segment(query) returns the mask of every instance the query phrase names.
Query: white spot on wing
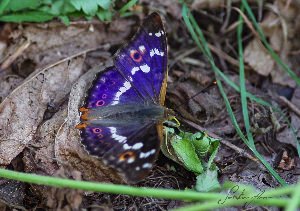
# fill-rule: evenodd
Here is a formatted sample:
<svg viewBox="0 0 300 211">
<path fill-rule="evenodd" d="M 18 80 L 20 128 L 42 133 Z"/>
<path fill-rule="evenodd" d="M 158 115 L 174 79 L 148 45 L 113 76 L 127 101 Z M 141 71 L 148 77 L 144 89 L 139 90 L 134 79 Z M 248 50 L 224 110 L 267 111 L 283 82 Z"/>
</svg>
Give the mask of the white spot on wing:
<svg viewBox="0 0 300 211">
<path fill-rule="evenodd" d="M 126 142 L 127 138 L 123 136 L 117 134 L 117 131 L 115 127 L 108 127 L 109 131 L 110 130 L 112 138 L 119 142 L 119 143 L 123 143 Z"/>
<path fill-rule="evenodd" d="M 133 75 L 141 68 L 137 67 L 133 67 L 131 71 L 131 74 Z"/>
<path fill-rule="evenodd" d="M 151 168 L 152 166 L 152 164 L 150 163 L 144 163 L 142 167 L 143 168 Z"/>
<path fill-rule="evenodd" d="M 135 159 L 131 157 L 131 159 L 130 157 L 127 161 L 128 164 L 133 163 Z"/>
<path fill-rule="evenodd" d="M 120 96 L 125 93 L 125 92 L 131 88 L 131 85 L 129 81 L 125 81 L 127 82 L 124 82 L 123 86 L 121 87 L 120 88 L 118 92 L 117 92 L 113 101 L 112 105 L 115 105 L 119 103 Z"/>
<path fill-rule="evenodd" d="M 150 150 L 152 151 L 144 152 L 146 153 L 141 152 L 139 157 L 142 158 L 146 158 L 155 153 L 157 151 L 154 149 Z"/>
<path fill-rule="evenodd" d="M 162 35 L 160 31 L 156 33 L 155 34 L 156 37 L 160 37 Z"/>
<path fill-rule="evenodd" d="M 127 144 L 124 144 L 123 146 L 124 150 L 127 150 L 133 148 Z"/>
<path fill-rule="evenodd" d="M 136 167 L 135 170 L 138 171 L 140 170 L 140 167 Z"/>
<path fill-rule="evenodd" d="M 140 142 L 135 144 L 132 146 L 132 150 L 133 149 L 137 150 L 143 147 L 143 143 Z"/>
<path fill-rule="evenodd" d="M 150 51 L 150 57 L 151 57 L 155 56 L 153 55 L 164 56 L 164 52 L 162 50 L 161 52 L 156 48 L 152 49 Z"/>
<path fill-rule="evenodd" d="M 149 33 L 149 36 L 152 36 L 152 33 Z"/>
<path fill-rule="evenodd" d="M 145 51 L 146 50 L 144 45 L 140 45 L 142 46 L 139 46 L 139 49 L 143 54 Z"/>
<path fill-rule="evenodd" d="M 142 65 L 141 64 L 140 68 L 144 73 L 148 73 L 150 71 L 150 67 L 146 64 Z"/>
</svg>

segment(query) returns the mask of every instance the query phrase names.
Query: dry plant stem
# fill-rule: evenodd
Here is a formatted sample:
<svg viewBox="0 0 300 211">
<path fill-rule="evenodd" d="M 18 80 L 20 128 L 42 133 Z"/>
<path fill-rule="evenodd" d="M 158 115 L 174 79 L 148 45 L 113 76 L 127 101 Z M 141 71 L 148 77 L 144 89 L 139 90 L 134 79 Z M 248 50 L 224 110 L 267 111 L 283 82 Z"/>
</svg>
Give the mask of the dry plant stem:
<svg viewBox="0 0 300 211">
<path fill-rule="evenodd" d="M 258 40 L 260 40 L 260 37 L 258 33 L 253 26 L 251 22 L 248 18 L 239 8 L 235 7 L 232 8 L 237 11 L 243 18 L 244 23 L 247 25 L 247 26 L 257 39 Z"/>
<path fill-rule="evenodd" d="M 170 62 L 169 69 L 171 69 L 171 67 L 172 67 L 179 61 L 193 53 L 197 51 L 199 49 L 196 47 L 188 50 L 186 50 L 182 53 L 181 53 L 173 59 L 174 60 Z"/>
<path fill-rule="evenodd" d="M 6 58 L 3 62 L 0 67 L 0 71 L 4 70 L 10 66 L 16 59 L 18 57 L 30 46 L 30 41 L 28 40 L 26 41 L 19 46 L 14 53 Z"/>
<path fill-rule="evenodd" d="M 205 131 L 208 135 L 212 137 L 220 140 L 222 144 L 223 144 L 234 150 L 238 153 L 247 158 L 255 162 L 259 163 L 259 160 L 251 155 L 249 153 L 242 149 L 232 144 L 228 141 L 220 137 L 215 134 L 208 131 L 204 128 L 186 119 L 181 119 L 181 120 L 189 125 L 194 128 L 198 130 Z"/>
<path fill-rule="evenodd" d="M 239 62 L 235 59 L 230 56 L 218 48 L 217 48 L 214 46 L 210 44 L 208 44 L 209 47 L 211 51 L 217 55 L 221 58 L 222 58 L 231 64 L 237 67 L 239 66 Z M 245 65 L 245 69 L 248 70 L 252 69 L 247 65 Z"/>
<path fill-rule="evenodd" d="M 285 98 L 286 97 L 280 96 L 279 97 L 279 98 L 281 101 L 282 102 L 288 106 L 290 110 L 291 109 L 299 118 L 300 116 L 300 109 L 290 101 Z"/>
<path fill-rule="evenodd" d="M 262 49 L 266 50 L 267 53 L 268 51 L 265 46 L 262 42 L 258 33 L 253 26 L 251 22 L 247 17 L 239 8 L 233 7 L 233 9 L 235 9 L 243 18 L 244 23 L 245 23 L 255 37 L 258 42 L 258 43 Z M 246 70 L 246 65 L 245 68 Z"/>
</svg>

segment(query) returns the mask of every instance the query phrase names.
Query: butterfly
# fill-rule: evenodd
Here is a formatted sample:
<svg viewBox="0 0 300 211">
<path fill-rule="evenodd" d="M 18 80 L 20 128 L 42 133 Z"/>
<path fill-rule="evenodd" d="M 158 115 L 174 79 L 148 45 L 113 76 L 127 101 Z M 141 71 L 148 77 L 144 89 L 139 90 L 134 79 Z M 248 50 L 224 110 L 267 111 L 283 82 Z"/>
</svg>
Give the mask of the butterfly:
<svg viewBox="0 0 300 211">
<path fill-rule="evenodd" d="M 127 183 L 135 183 L 145 178 L 149 173 L 158 155 L 163 132 L 163 122 L 169 114 L 170 110 L 164 107 L 167 82 L 167 48 L 166 33 L 164 29 L 162 21 L 158 13 L 154 12 L 145 18 L 139 29 L 132 39 L 124 46 L 115 53 L 113 60 L 113 66 L 107 68 L 102 72 L 98 73 L 87 93 L 84 105 L 79 110 L 81 113 L 81 123 L 76 126 L 80 131 L 81 141 L 88 153 L 101 159 L 104 164 L 116 170 Z"/>
</svg>

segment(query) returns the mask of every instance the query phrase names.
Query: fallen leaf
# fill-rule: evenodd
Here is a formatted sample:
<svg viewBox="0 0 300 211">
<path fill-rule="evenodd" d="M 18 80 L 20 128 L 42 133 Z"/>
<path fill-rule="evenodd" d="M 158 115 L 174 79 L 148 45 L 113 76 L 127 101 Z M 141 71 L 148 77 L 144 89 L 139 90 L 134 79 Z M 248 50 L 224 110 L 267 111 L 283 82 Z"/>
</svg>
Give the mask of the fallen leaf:
<svg viewBox="0 0 300 211">
<path fill-rule="evenodd" d="M 65 98 L 69 92 L 73 83 L 75 82 L 82 73 L 82 67 L 84 60 L 84 56 L 79 56 L 73 59 L 45 69 L 36 71 L 32 74 L 5 99 L 0 105 L 0 165 L 7 165 L 34 139 L 37 128 L 43 120 L 43 116 L 49 103 L 59 105 Z"/>
<path fill-rule="evenodd" d="M 1 77 L 0 90 L 0 102 L 11 93 L 11 91 L 15 89 L 23 80 L 24 79 L 16 75 L 6 75 L 8 76 Z"/>
<path fill-rule="evenodd" d="M 277 134 L 277 140 L 281 142 L 293 145 L 296 149 L 297 148 L 295 140 L 295 136 L 296 135 L 296 137 L 300 137 L 300 117 L 295 114 L 295 113 L 292 112 L 290 113 L 291 117 L 291 124 L 297 132 L 296 133 L 294 136 L 293 132 L 290 128 L 286 127 L 283 131 Z M 298 89 L 295 89 L 291 102 L 292 103 L 299 108 L 300 108 L 300 88 L 296 88 Z"/>
<path fill-rule="evenodd" d="M 262 46 L 262 44 L 260 44 L 260 42 L 255 39 L 254 38 L 247 46 L 244 51 L 244 59 L 247 64 L 255 71 L 261 75 L 266 76 L 268 76 L 274 68 L 275 63 L 271 56 L 270 56 Z"/>
</svg>

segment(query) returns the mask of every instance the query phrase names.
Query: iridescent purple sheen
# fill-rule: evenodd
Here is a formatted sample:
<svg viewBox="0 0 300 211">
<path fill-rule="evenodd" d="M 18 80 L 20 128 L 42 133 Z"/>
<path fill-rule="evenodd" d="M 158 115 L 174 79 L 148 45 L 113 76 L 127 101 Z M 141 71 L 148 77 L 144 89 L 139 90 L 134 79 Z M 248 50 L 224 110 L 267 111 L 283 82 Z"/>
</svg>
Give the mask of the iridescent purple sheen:
<svg viewBox="0 0 300 211">
<path fill-rule="evenodd" d="M 98 74 L 93 82 L 93 84 L 89 90 L 88 93 L 87 98 L 86 96 L 84 107 L 89 108 L 93 108 L 97 107 L 96 105 L 97 101 L 102 100 L 104 102 L 103 106 L 107 106 L 111 105 L 115 103 L 115 96 L 118 91 L 120 87 L 122 87 L 125 82 L 127 82 L 125 78 L 117 71 L 116 67 L 109 67 L 103 72 L 98 73 Z M 133 89 L 129 89 L 124 94 L 120 96 L 120 104 L 129 103 L 141 103 L 143 102 L 136 91 Z"/>
<path fill-rule="evenodd" d="M 144 22 L 144 23 L 131 41 L 126 45 L 118 51 L 115 57 L 115 65 L 123 74 L 129 81 L 131 76 L 133 84 L 141 94 L 146 101 L 159 102 L 159 96 L 163 80 L 166 76 L 167 68 L 167 48 L 165 32 L 162 24 L 159 17 L 157 17 L 157 13 L 152 13 Z M 145 46 L 145 52 L 142 56 L 142 60 L 139 62 L 134 61 L 130 56 L 130 52 L 133 50 L 138 50 L 141 46 Z M 145 73 L 139 69 L 133 76 L 132 69 L 136 67 L 139 68 L 144 65 L 148 65 L 150 69 L 150 73 Z M 155 54 L 156 53 L 163 54 L 163 56 Z"/>
<path fill-rule="evenodd" d="M 114 57 L 114 65 L 97 75 L 92 85 L 87 94 L 82 111 L 80 127 L 82 143 L 90 154 L 101 158 L 104 163 L 118 171 L 128 183 L 135 183 L 144 178 L 149 172 L 159 152 L 160 142 L 157 137 L 156 123 L 160 123 L 164 117 L 164 109 L 161 104 L 164 100 L 165 96 L 160 94 L 163 87 L 167 74 L 167 45 L 165 32 L 160 17 L 157 13 L 153 13 L 145 19 L 139 30 L 130 42 L 119 50 Z"/>
</svg>

